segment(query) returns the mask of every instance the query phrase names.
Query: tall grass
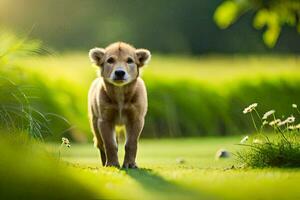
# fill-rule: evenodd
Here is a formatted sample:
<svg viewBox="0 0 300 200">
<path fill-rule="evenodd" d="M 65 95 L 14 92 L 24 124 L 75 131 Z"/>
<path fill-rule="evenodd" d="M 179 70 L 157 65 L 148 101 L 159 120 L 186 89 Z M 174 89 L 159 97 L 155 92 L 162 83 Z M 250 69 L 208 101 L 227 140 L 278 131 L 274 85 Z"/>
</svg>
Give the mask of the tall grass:
<svg viewBox="0 0 300 200">
<path fill-rule="evenodd" d="M 23 59 L 28 56 L 41 54 L 47 52 L 45 49 L 41 48 L 41 43 L 38 41 L 29 40 L 25 37 L 23 38 L 19 38 L 8 32 L 1 32 L 0 35 L 0 127 L 5 133 L 10 134 L 18 132 L 25 132 L 34 138 L 43 139 L 43 137 L 51 132 L 51 118 L 46 114 L 40 111 L 40 110 L 34 103 L 38 97 L 35 86 L 39 82 L 35 81 L 32 85 L 28 82 L 26 77 L 28 76 L 25 72 L 16 65 L 16 61 Z"/>
<path fill-rule="evenodd" d="M 0 123 L 1 129 L 5 130 L 9 133 L 15 133 L 16 131 L 25 132 L 29 133 L 32 137 L 42 139 L 44 134 L 49 131 L 48 125 L 48 121 L 44 114 L 43 114 L 33 107 L 31 106 L 30 101 L 30 97 L 25 92 L 23 87 L 14 83 L 8 79 L 0 78 L 0 94 L 1 92 L 0 99 L 1 104 L 0 111 Z"/>
</svg>

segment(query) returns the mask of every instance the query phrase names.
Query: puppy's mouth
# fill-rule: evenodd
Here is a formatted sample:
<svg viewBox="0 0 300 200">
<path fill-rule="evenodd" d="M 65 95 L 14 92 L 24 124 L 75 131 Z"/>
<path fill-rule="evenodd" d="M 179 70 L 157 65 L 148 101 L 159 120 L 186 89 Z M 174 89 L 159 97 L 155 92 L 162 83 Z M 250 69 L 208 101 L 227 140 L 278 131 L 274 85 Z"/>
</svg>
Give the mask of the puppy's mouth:
<svg viewBox="0 0 300 200">
<path fill-rule="evenodd" d="M 113 85 L 120 86 L 126 85 L 128 83 L 128 79 L 122 78 L 112 78 L 114 79 L 110 79 L 110 81 Z"/>
<path fill-rule="evenodd" d="M 114 78 L 113 81 L 118 83 L 122 83 L 127 81 L 127 79 L 123 78 Z"/>
</svg>

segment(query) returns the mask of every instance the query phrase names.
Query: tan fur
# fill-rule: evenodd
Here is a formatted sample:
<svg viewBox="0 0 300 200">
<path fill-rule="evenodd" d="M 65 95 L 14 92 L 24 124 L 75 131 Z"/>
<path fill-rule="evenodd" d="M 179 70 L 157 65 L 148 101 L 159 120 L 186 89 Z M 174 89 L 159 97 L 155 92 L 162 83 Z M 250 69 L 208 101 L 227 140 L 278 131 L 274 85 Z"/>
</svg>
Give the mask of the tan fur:
<svg viewBox="0 0 300 200">
<path fill-rule="evenodd" d="M 136 49 L 130 45 L 122 42 L 118 42 L 110 45 L 104 49 L 100 48 L 91 49 L 89 54 L 91 61 L 100 67 L 101 76 L 94 80 L 90 88 L 88 98 L 89 117 L 94 137 L 95 145 L 99 148 L 102 162 L 102 165 L 120 167 L 117 154 L 118 148 L 116 140 L 115 129 L 116 125 L 125 125 L 126 129 L 126 134 L 125 155 L 123 167 L 128 168 L 136 168 L 137 166 L 135 161 L 136 157 L 138 140 L 144 125 L 144 120 L 147 110 L 147 95 L 145 85 L 143 81 L 139 76 L 139 69 L 150 60 L 151 55 L 149 51 L 145 49 Z M 115 80 L 115 75 L 117 70 L 125 71 L 124 80 Z"/>
</svg>

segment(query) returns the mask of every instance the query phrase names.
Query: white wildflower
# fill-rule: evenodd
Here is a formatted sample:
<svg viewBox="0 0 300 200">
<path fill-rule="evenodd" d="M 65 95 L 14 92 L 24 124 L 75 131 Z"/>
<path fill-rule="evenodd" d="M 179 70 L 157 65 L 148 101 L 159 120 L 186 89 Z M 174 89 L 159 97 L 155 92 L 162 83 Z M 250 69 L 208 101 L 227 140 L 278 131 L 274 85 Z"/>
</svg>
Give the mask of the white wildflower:
<svg viewBox="0 0 300 200">
<path fill-rule="evenodd" d="M 245 114 L 251 112 L 252 110 L 251 111 L 248 107 L 243 110 L 243 114 Z"/>
<path fill-rule="evenodd" d="M 268 124 L 271 126 L 279 125 L 277 124 L 280 123 L 282 121 L 280 119 L 276 119 L 272 121 Z"/>
<path fill-rule="evenodd" d="M 267 125 L 269 122 L 265 120 L 263 121 L 263 125 Z"/>
<path fill-rule="evenodd" d="M 286 124 L 287 124 L 287 120 L 283 120 L 285 121 L 279 121 L 281 122 L 277 123 L 277 126 L 282 126 Z"/>
<path fill-rule="evenodd" d="M 249 138 L 250 137 L 246 136 L 239 142 L 242 144 L 244 144 Z"/>
<path fill-rule="evenodd" d="M 259 104 L 256 103 L 254 103 L 250 105 L 243 110 L 243 112 L 244 114 L 252 112 L 257 106 Z"/>
<path fill-rule="evenodd" d="M 294 108 L 297 108 L 297 104 L 292 104 L 293 109 Z"/>
<path fill-rule="evenodd" d="M 280 126 L 291 123 L 295 122 L 295 117 L 293 116 L 291 116 L 289 117 L 283 121 L 280 122 L 276 125 Z"/>
<path fill-rule="evenodd" d="M 267 119 L 267 118 L 275 113 L 275 110 L 271 110 L 269 111 L 264 114 L 262 119 L 265 119 L 263 120 Z"/>
<path fill-rule="evenodd" d="M 288 127 L 289 130 L 293 130 L 296 129 L 296 126 L 291 125 L 289 126 Z"/>
<path fill-rule="evenodd" d="M 300 123 L 296 125 L 295 126 L 296 129 L 300 129 Z"/>
<path fill-rule="evenodd" d="M 62 141 L 64 144 L 68 144 L 69 142 L 68 138 L 62 137 Z"/>
<path fill-rule="evenodd" d="M 295 117 L 293 116 L 291 116 L 286 119 L 287 123 L 291 123 L 295 122 Z"/>
<path fill-rule="evenodd" d="M 70 140 L 69 142 L 68 138 L 62 137 L 62 143 L 66 145 L 66 147 L 70 148 L 71 144 L 70 146 Z"/>
</svg>

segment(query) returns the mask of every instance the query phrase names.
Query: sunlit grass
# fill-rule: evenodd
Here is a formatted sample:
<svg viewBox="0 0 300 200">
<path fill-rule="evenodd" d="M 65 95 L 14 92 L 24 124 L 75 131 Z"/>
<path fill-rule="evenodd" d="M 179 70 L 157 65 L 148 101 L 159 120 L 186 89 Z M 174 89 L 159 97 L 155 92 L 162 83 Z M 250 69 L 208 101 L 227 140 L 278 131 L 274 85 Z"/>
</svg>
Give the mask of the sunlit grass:
<svg viewBox="0 0 300 200">
<path fill-rule="evenodd" d="M 188 164 L 196 167 L 209 166 L 213 167 L 228 161 L 228 160 L 215 161 L 215 154 L 218 149 L 222 148 L 234 150 L 239 146 L 234 145 L 232 138 L 224 138 L 220 139 L 216 138 L 206 138 L 202 140 L 198 138 L 182 139 L 175 140 L 164 139 L 152 140 L 141 140 L 140 147 L 139 158 L 139 162 L 141 167 L 149 166 L 160 166 L 165 165 L 170 166 L 178 164 L 176 159 L 182 157 Z M 72 145 L 71 149 L 63 149 L 62 155 L 67 161 L 84 163 L 89 165 L 96 166 L 100 166 L 100 160 L 98 160 L 98 153 L 97 149 L 93 148 L 91 144 L 85 145 L 78 145 L 74 144 L 76 145 Z M 124 149 L 122 145 L 120 145 L 119 152 L 120 161 L 122 161 L 124 154 Z M 207 162 L 197 162 L 200 158 Z M 57 147 L 50 146 L 49 148 L 53 150 Z M 236 141 L 239 141 L 239 137 L 236 137 Z M 221 140 L 222 144 L 219 144 Z M 178 148 L 174 148 L 175 145 Z"/>
<path fill-rule="evenodd" d="M 299 169 L 244 169 L 235 164 L 234 157 L 216 160 L 215 154 L 218 149 L 223 148 L 232 153 L 241 148 L 236 144 L 242 137 L 212 138 L 168 139 L 147 139 L 141 140 L 137 159 L 140 169 L 126 171 L 113 168 L 106 168 L 101 166 L 97 149 L 91 144 L 82 145 L 72 144 L 70 148 L 63 148 L 61 152 L 62 159 L 58 159 L 59 142 L 47 144 L 47 152 L 44 148 L 44 144 L 37 144 L 24 138 L 13 137 L 12 142 L 6 142 L 2 137 L 0 149 L 4 153 L 0 158 L 0 187 L 1 191 L 0 195 L 1 199 L 55 198 L 106 199 L 150 199 L 241 199 L 299 199 L 298 185 L 300 174 Z M 120 155 L 121 161 L 124 153 L 122 144 L 120 144 Z M 183 159 L 184 163 L 177 162 L 177 158 Z"/>
<path fill-rule="evenodd" d="M 132 199 L 138 199 L 144 196 L 145 199 L 168 199 L 171 197 L 177 199 L 197 199 L 201 198 L 208 199 L 286 199 L 296 199 L 299 197 L 297 184 L 300 177 L 300 171 L 296 169 L 292 170 L 272 169 L 256 170 L 258 169 L 242 169 L 235 165 L 234 156 L 227 159 L 215 160 L 215 154 L 218 149 L 224 148 L 233 153 L 241 147 L 236 145 L 242 137 L 230 137 L 228 138 L 205 138 L 146 140 L 142 140 L 139 146 L 138 163 L 141 170 L 118 171 L 114 169 L 101 167 L 97 149 L 93 148 L 92 144 L 86 145 L 75 145 L 63 152 L 63 159 L 69 162 L 74 163 L 76 168 L 93 173 L 94 179 L 85 179 L 90 185 L 97 184 L 105 184 L 107 194 L 111 193 L 119 198 Z M 178 163 L 176 159 L 180 157 L 186 161 L 182 164 Z M 124 152 L 121 144 L 120 147 L 120 155 L 121 161 Z M 49 149 L 53 149 L 55 145 L 50 145 Z"/>
</svg>

